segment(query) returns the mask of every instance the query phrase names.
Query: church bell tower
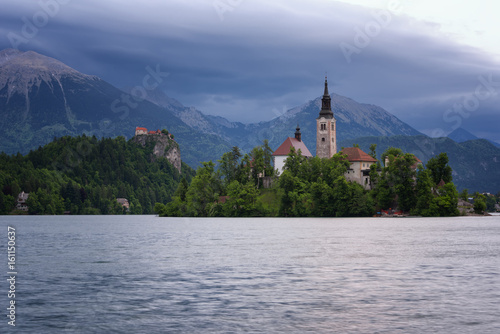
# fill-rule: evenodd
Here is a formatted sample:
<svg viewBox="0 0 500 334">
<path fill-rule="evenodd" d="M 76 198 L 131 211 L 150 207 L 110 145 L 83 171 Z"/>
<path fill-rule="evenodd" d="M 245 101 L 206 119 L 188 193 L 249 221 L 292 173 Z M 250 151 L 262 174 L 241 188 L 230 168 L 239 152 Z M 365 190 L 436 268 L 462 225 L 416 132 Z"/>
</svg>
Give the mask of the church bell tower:
<svg viewBox="0 0 500 334">
<path fill-rule="evenodd" d="M 321 110 L 317 119 L 317 132 L 316 155 L 321 158 L 330 158 L 337 153 L 336 132 L 336 121 L 333 114 L 331 106 L 331 98 L 328 91 L 328 86 L 327 77 L 325 77 L 325 83 L 324 94 L 322 98 L 322 105 Z"/>
</svg>

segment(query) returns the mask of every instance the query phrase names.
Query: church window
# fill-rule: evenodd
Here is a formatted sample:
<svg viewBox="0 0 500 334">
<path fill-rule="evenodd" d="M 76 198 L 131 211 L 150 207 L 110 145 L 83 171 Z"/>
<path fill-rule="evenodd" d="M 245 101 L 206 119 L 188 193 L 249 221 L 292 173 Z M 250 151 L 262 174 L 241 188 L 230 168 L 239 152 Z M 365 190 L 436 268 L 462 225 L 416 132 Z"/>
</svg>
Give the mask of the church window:
<svg viewBox="0 0 500 334">
<path fill-rule="evenodd" d="M 321 128 L 319 128 L 323 131 L 326 130 L 326 124 L 322 123 L 321 126 Z"/>
<path fill-rule="evenodd" d="M 334 130 L 334 124 L 332 122 L 332 130 Z"/>
<path fill-rule="evenodd" d="M 325 138 L 322 138 L 322 142 L 325 142 Z"/>
</svg>

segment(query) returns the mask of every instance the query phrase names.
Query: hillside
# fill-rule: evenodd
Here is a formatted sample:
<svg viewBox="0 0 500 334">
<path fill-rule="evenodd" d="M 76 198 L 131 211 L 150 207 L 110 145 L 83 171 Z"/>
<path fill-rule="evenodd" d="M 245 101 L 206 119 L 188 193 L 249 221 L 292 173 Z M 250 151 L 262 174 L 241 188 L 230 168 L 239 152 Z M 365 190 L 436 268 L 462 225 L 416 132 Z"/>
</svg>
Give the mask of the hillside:
<svg viewBox="0 0 500 334">
<path fill-rule="evenodd" d="M 466 141 L 480 139 L 468 131 L 462 128 L 457 128 L 449 134 L 448 135 L 447 137 L 453 140 L 458 143 L 461 143 Z"/>
<path fill-rule="evenodd" d="M 6 214 L 12 211 L 18 194 L 22 191 L 29 193 L 28 205 L 32 214 L 60 214 L 67 210 L 73 214 L 110 214 L 124 213 L 122 206 L 117 204 L 117 198 L 126 198 L 130 204 L 130 212 L 137 214 L 151 214 L 156 202 L 165 203 L 169 202 L 182 177 L 189 181 L 195 173 L 187 164 L 181 163 L 182 175 L 178 170 L 161 152 L 155 152 L 156 144 L 164 139 L 150 139 L 145 146 L 133 139 L 126 141 L 123 137 L 99 139 L 83 135 L 78 137 L 62 137 L 24 156 L 20 154 L 9 156 L 4 153 L 0 154 L 0 214 Z M 175 149 L 175 142 L 168 140 L 171 147 Z"/>
<path fill-rule="evenodd" d="M 136 126 L 142 126 L 152 129 L 165 128 L 175 135 L 183 155 L 184 161 L 195 167 L 200 160 L 209 160 L 216 154 L 221 154 L 229 149 L 229 144 L 217 136 L 199 132 L 188 126 L 168 110 L 146 100 L 136 99 L 97 77 L 83 74 L 52 58 L 41 55 L 31 51 L 25 52 L 9 49 L 0 52 L 0 125 L 3 129 L 0 135 L 0 150 L 10 154 L 18 152 L 25 153 L 32 149 L 50 142 L 53 138 L 67 135 L 74 136 L 83 134 L 100 137 L 113 137 L 121 135 L 127 138 L 132 137 Z"/>
<path fill-rule="evenodd" d="M 423 136 L 395 136 L 391 137 L 365 137 L 349 140 L 345 140 L 340 143 L 340 147 L 349 147 L 357 143 L 363 151 L 369 152 L 369 148 L 371 144 L 377 144 L 377 153 L 379 157 L 388 147 L 395 147 L 400 148 L 405 152 L 413 153 L 421 160 L 425 163 L 432 157 L 437 155 L 442 152 L 446 152 L 449 158 L 449 164 L 453 170 L 453 181 L 459 191 L 467 188 L 470 192 L 475 191 L 497 193 L 500 189 L 500 149 L 491 144 L 489 141 L 482 139 L 466 141 L 462 143 L 458 143 L 448 138 L 431 138 Z"/>
<path fill-rule="evenodd" d="M 301 127 L 303 139 L 311 152 L 315 155 L 316 131 L 316 119 L 321 108 L 321 96 L 302 105 L 288 110 L 271 121 L 248 124 L 236 122 L 231 122 L 222 117 L 207 115 L 192 107 L 185 107 L 179 102 L 155 90 L 147 99 L 170 111 L 193 129 L 208 134 L 216 135 L 245 151 L 249 151 L 254 147 L 261 144 L 263 139 L 268 139 L 272 148 L 277 148 L 288 136 L 292 136 L 298 123 Z M 337 120 L 338 136 L 338 141 L 365 136 L 421 135 L 418 131 L 378 106 L 359 103 L 351 99 L 335 94 L 331 94 L 332 100 L 332 109 Z"/>
</svg>

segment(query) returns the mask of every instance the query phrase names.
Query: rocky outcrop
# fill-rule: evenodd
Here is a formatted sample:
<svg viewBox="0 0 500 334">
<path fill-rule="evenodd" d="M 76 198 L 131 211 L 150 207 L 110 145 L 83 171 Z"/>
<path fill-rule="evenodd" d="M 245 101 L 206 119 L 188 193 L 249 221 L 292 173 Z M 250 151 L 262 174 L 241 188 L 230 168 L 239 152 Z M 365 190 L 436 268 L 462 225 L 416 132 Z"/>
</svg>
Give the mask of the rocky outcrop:
<svg viewBox="0 0 500 334">
<path fill-rule="evenodd" d="M 144 147 L 155 144 L 154 145 L 151 158 L 153 162 L 156 158 L 165 157 L 181 174 L 181 156 L 179 146 L 169 135 L 163 134 L 152 134 L 148 135 L 138 135 L 134 137 L 134 141 L 138 143 Z"/>
</svg>

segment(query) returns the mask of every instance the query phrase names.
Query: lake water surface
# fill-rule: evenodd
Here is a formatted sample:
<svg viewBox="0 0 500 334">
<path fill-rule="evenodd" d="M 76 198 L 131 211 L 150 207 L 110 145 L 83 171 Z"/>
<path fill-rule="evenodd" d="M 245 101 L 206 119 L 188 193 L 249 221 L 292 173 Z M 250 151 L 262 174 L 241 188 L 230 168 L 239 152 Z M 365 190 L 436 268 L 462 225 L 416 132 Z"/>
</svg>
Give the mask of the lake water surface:
<svg viewBox="0 0 500 334">
<path fill-rule="evenodd" d="M 0 245 L 5 250 L 7 246 L 7 225 L 16 228 L 16 329 L 7 324 L 8 292 L 6 255 L 1 261 L 0 307 L 2 311 L 0 333 L 408 333 L 500 333 L 500 217 L 414 218 L 326 219 L 175 219 L 150 216 L 73 216 L 0 217 Z"/>
</svg>

